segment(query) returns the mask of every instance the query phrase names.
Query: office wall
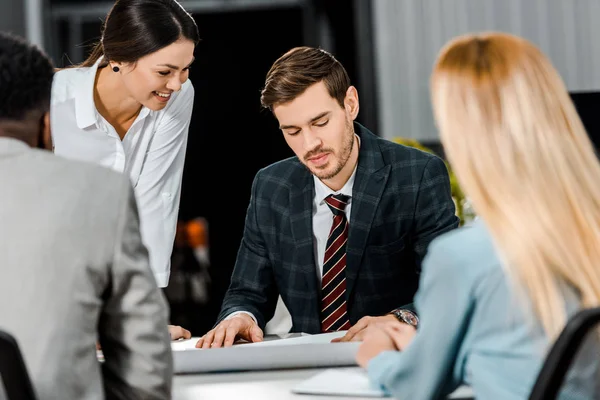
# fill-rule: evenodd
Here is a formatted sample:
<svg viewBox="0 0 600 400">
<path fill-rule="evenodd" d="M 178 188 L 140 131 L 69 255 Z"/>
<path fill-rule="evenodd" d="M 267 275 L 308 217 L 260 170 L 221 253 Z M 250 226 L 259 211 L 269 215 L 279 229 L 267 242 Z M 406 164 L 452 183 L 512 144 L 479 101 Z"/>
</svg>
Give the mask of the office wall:
<svg viewBox="0 0 600 400">
<path fill-rule="evenodd" d="M 600 1 L 594 0 L 373 0 L 372 4 L 375 48 L 375 71 L 378 93 L 380 135 L 387 138 L 398 136 L 414 138 L 425 142 L 438 140 L 429 102 L 429 76 L 436 57 L 443 44 L 452 37 L 469 32 L 494 30 L 518 34 L 534 42 L 548 55 L 563 77 L 570 91 L 600 91 Z"/>
<path fill-rule="evenodd" d="M 25 36 L 25 23 L 24 4 L 24 0 L 0 0 L 0 31 L 8 31 L 21 36 Z"/>
</svg>

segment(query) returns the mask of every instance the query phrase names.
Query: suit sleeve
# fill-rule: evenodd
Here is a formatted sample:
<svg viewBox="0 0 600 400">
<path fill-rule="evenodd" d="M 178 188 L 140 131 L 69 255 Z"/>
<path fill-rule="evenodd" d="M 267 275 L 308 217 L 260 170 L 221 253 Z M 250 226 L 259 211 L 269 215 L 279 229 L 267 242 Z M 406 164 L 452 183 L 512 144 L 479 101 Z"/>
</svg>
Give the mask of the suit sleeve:
<svg viewBox="0 0 600 400">
<path fill-rule="evenodd" d="M 224 319 L 233 312 L 244 311 L 252 314 L 256 319 L 260 328 L 264 331 L 267 321 L 271 319 L 275 310 L 277 299 L 277 291 L 272 268 L 265 243 L 259 228 L 257 212 L 259 207 L 264 206 L 265 197 L 258 195 L 260 184 L 260 170 L 253 181 L 250 201 L 247 211 L 243 236 L 238 252 L 236 261 L 229 288 L 225 296 L 217 323 Z"/>
<path fill-rule="evenodd" d="M 371 360 L 368 365 L 369 378 L 374 385 L 398 398 L 420 400 L 444 398 L 461 384 L 460 373 L 455 374 L 456 367 L 464 364 L 458 358 L 465 340 L 465 336 L 475 303 L 475 283 L 471 283 L 460 271 L 459 265 L 452 258 L 452 249 L 437 248 L 435 243 L 424 261 L 420 287 L 416 297 L 416 306 L 421 318 L 418 333 L 408 347 L 402 352 L 385 351 Z"/>
<path fill-rule="evenodd" d="M 99 323 L 99 336 L 105 359 L 102 368 L 107 399 L 171 399 L 173 365 L 168 328 L 168 308 L 162 293 L 158 287 L 149 264 L 148 254 L 141 240 L 138 213 L 133 191 L 128 180 L 124 183 L 122 208 L 117 231 L 113 262 L 110 275 L 111 283 L 104 296 L 105 300 Z"/>
<path fill-rule="evenodd" d="M 415 253 L 417 265 L 419 269 L 422 261 L 426 255 L 427 249 L 431 241 L 441 234 L 451 230 L 457 228 L 459 224 L 459 219 L 455 213 L 455 205 L 452 197 L 449 177 L 447 168 L 443 161 L 438 157 L 432 156 L 425 167 L 421 179 L 417 196 L 414 218 L 413 249 Z"/>
</svg>

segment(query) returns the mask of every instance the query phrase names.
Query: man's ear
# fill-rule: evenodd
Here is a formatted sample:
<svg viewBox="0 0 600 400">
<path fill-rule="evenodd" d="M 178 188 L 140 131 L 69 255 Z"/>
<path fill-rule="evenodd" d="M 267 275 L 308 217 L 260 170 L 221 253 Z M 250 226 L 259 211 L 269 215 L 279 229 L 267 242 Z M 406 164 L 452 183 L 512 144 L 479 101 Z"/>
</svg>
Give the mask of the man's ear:
<svg viewBox="0 0 600 400">
<path fill-rule="evenodd" d="M 346 95 L 344 101 L 344 106 L 347 113 L 348 113 L 352 120 L 355 120 L 358 114 L 359 110 L 359 101 L 357 89 L 353 86 L 350 86 L 347 90 Z"/>
<path fill-rule="evenodd" d="M 40 137 L 38 145 L 39 147 L 54 152 L 54 147 L 51 133 L 50 120 L 50 113 L 46 112 L 41 119 L 40 133 Z"/>
</svg>

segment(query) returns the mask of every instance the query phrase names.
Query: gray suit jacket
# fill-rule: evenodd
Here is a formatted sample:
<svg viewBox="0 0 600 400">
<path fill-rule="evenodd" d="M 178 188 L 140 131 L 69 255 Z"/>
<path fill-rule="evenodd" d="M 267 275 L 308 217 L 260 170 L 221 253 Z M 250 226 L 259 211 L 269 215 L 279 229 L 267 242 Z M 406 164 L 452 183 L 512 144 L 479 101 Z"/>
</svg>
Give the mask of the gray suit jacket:
<svg viewBox="0 0 600 400">
<path fill-rule="evenodd" d="M 14 139 L 0 138 L 0 328 L 12 334 L 19 344 L 39 398 L 60 400 L 73 399 L 167 399 L 171 397 L 172 357 L 167 327 L 168 317 L 167 307 L 150 269 L 147 253 L 140 239 L 138 216 L 133 192 L 127 177 L 105 168 L 64 159 L 45 151 L 35 150 Z M 95 344 L 98 338 L 101 343 L 106 361 L 102 363 L 97 362 Z"/>
</svg>

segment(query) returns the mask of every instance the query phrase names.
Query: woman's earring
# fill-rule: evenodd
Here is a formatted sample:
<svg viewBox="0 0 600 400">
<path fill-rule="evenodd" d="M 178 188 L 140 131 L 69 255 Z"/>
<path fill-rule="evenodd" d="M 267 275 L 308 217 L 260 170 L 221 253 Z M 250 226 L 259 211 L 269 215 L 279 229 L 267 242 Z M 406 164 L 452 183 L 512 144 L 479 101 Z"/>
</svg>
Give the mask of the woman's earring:
<svg viewBox="0 0 600 400">
<path fill-rule="evenodd" d="M 114 66 L 112 69 L 115 73 L 118 72 L 120 71 L 118 70 L 120 70 L 118 66 Z"/>
</svg>

